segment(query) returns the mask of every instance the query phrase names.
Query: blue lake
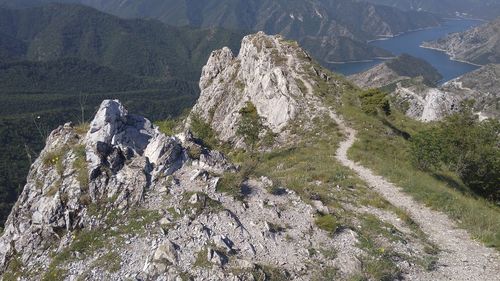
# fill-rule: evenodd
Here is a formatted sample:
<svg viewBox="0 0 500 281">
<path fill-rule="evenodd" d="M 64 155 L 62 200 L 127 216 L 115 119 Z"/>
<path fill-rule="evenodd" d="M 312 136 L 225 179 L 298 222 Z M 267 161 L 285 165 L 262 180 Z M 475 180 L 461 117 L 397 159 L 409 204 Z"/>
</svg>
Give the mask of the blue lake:
<svg viewBox="0 0 500 281">
<path fill-rule="evenodd" d="M 411 32 L 391 38 L 373 41 L 369 44 L 385 49 L 396 55 L 406 53 L 425 60 L 431 64 L 440 72 L 443 77 L 442 82 L 448 81 L 478 68 L 477 66 L 452 60 L 446 53 L 434 50 L 419 47 L 423 43 L 421 42 L 435 40 L 445 36 L 450 33 L 463 31 L 483 23 L 481 21 L 473 20 L 446 20 L 441 26 L 433 28 Z M 333 64 L 327 65 L 332 69 L 345 75 L 348 75 L 361 72 L 382 62 L 384 60 L 375 60 L 367 62 L 358 62 L 339 64 Z"/>
</svg>

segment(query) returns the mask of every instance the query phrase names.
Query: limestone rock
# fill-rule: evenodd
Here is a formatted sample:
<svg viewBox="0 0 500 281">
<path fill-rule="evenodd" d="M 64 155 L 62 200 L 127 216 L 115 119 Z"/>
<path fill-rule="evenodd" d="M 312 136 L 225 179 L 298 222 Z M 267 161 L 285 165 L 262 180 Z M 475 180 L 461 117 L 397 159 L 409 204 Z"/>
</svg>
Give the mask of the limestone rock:
<svg viewBox="0 0 500 281">
<path fill-rule="evenodd" d="M 207 121 L 217 133 L 221 140 L 238 142 L 240 138 L 236 136 L 237 124 L 240 117 L 239 111 L 249 102 L 254 104 L 258 113 L 262 118 L 265 126 L 275 133 L 279 133 L 302 109 L 300 104 L 304 95 L 297 84 L 291 68 L 297 66 L 291 63 L 295 57 L 307 57 L 306 53 L 293 44 L 287 45 L 280 36 L 268 36 L 261 32 L 254 35 L 246 36 L 243 40 L 239 54 L 236 58 L 228 48 L 212 52 L 207 64 L 203 69 L 200 81 L 201 95 L 192 112 Z"/>
<path fill-rule="evenodd" d="M 153 257 L 153 261 L 157 263 L 163 263 L 167 262 L 167 263 L 175 265 L 178 261 L 176 245 L 170 241 L 168 241 L 158 246 L 158 247 L 155 252 Z"/>
</svg>

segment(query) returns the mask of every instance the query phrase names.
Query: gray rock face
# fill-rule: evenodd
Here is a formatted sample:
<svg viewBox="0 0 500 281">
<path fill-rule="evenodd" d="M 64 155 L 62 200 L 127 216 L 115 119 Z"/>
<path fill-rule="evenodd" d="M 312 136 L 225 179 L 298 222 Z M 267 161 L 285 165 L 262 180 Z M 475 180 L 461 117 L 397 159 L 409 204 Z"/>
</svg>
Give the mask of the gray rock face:
<svg viewBox="0 0 500 281">
<path fill-rule="evenodd" d="M 254 104 L 258 113 L 263 119 L 263 124 L 274 133 L 278 133 L 303 110 L 304 96 L 293 74 L 300 65 L 296 63 L 295 58 L 308 58 L 307 54 L 293 43 L 287 43 L 281 36 L 268 36 L 261 32 L 254 35 L 247 36 L 243 39 L 239 55 L 235 58 L 228 48 L 215 51 L 211 54 L 207 64 L 203 69 L 200 81 L 201 95 L 192 112 L 207 121 L 217 133 L 220 139 L 237 143 L 240 139 L 236 136 L 237 124 L 240 118 L 239 111 L 249 102 Z"/>
<path fill-rule="evenodd" d="M 53 131 L 47 140 L 47 145 L 33 165 L 26 185 L 6 224 L 4 235 L 0 239 L 0 269 L 4 266 L 7 260 L 14 252 L 22 253 L 22 259 L 26 261 L 29 257 L 43 254 L 40 245 L 49 241 L 61 239 L 60 230 L 71 230 L 91 225 L 92 220 L 87 211 L 89 205 L 105 201 L 107 205 L 122 209 L 127 209 L 141 202 L 144 192 L 156 177 L 169 175 L 182 166 L 184 157 L 182 146 L 176 138 L 165 136 L 152 126 L 150 121 L 142 117 L 129 114 L 118 100 L 106 100 L 101 105 L 85 137 L 77 135 L 69 123 Z"/>
<path fill-rule="evenodd" d="M 312 191 L 323 183 L 319 180 L 303 184 L 311 192 L 308 199 L 264 176 L 242 178 L 237 169 L 223 154 L 196 143 L 189 132 L 173 137 L 164 135 L 145 118 L 129 114 L 117 100 L 103 102 L 87 133 L 82 137 L 68 124 L 52 132 L 39 159 L 34 163 L 24 190 L 7 222 L 5 232 L 0 239 L 0 272 L 5 271 L 8 261 L 21 261 L 24 276 L 45 275 L 49 280 L 55 274 L 65 280 L 210 280 L 253 280 L 280 273 L 289 280 L 313 280 L 318 277 L 348 279 L 363 270 L 362 263 L 366 258 L 380 258 L 360 248 L 359 229 L 364 226 L 362 214 L 339 198 L 338 205 L 320 201 L 324 195 L 334 199 L 344 193 L 339 185 L 325 184 L 325 195 Z M 326 113 L 332 113 L 322 99 L 321 85 L 327 84 L 340 92 L 346 84 L 316 65 L 295 43 L 261 33 L 245 38 L 240 54 L 236 58 L 226 49 L 215 52 L 206 67 L 200 84 L 203 92 L 193 112 L 207 121 L 221 138 L 238 143 L 235 128 L 240 109 L 248 100 L 253 103 L 268 130 L 279 132 L 284 144 L 291 148 L 297 147 L 288 137 L 297 137 L 286 127 L 293 122 L 304 134 L 316 129 L 311 122 L 333 125 Z M 417 271 L 422 269 L 412 260 L 419 260 L 427 243 L 410 233 L 394 240 L 406 239 L 408 246 L 397 250 L 398 261 L 395 266 L 411 261 Z M 376 237 L 384 248 L 393 247 L 392 234 L 386 232 L 387 237 Z M 353 221 L 340 226 L 336 217 Z M 278 163 L 274 168 L 280 170 L 290 163 Z M 328 90 L 328 99 L 336 99 L 335 93 Z M 359 185 L 355 194 L 368 189 Z M 324 224 L 317 221 L 327 214 Z M 388 226 L 381 223 L 381 230 Z"/>
<path fill-rule="evenodd" d="M 403 80 L 410 79 L 410 77 L 402 76 L 397 73 L 393 70 L 388 67 L 386 63 L 382 63 L 372 68 L 368 71 L 363 72 L 349 76 L 348 79 L 352 82 L 358 86 L 362 88 L 378 88 L 395 83 Z"/>
<path fill-rule="evenodd" d="M 500 66 L 495 64 L 485 66 L 477 70 L 457 78 L 446 83 L 438 88 L 432 88 L 419 83 L 412 85 L 408 85 L 404 86 L 400 84 L 392 94 L 398 104 L 403 104 L 406 109 L 406 114 L 411 117 L 424 121 L 433 121 L 442 119 L 442 118 L 460 110 L 463 101 L 468 100 L 473 100 L 474 104 L 473 111 L 482 118 L 500 118 L 500 111 L 498 107 L 498 103 L 500 99 Z"/>
<path fill-rule="evenodd" d="M 500 118 L 500 111 L 497 106 L 500 98 L 499 90 L 500 88 L 500 65 L 496 64 L 487 65 L 477 70 L 452 80 L 439 87 L 433 87 L 429 86 L 419 77 L 415 78 L 399 75 L 385 63 L 383 63 L 364 72 L 350 76 L 349 79 L 361 88 L 380 88 L 385 87 L 390 88 L 395 87 L 390 94 L 396 105 L 405 112 L 407 116 L 426 122 L 439 120 L 447 116 L 460 110 L 463 101 L 468 100 L 475 100 L 474 111 L 482 118 Z"/>
</svg>

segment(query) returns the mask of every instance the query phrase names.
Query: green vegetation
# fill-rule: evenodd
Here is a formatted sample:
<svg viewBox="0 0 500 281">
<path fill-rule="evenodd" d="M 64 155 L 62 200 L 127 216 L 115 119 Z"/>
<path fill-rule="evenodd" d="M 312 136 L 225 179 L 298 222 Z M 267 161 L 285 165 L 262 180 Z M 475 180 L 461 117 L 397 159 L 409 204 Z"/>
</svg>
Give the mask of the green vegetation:
<svg viewBox="0 0 500 281">
<path fill-rule="evenodd" d="M 500 202 L 500 122 L 490 119 L 480 122 L 467 105 L 462 112 L 449 117 L 435 127 L 417 133 L 413 139 L 411 151 L 414 161 L 418 168 L 436 173 L 442 172 L 441 165 L 455 172 L 467 187 L 477 194 L 496 202 Z"/>
<path fill-rule="evenodd" d="M 389 117 L 382 114 L 376 116 L 365 114 L 359 110 L 360 103 L 357 89 L 352 89 L 350 93 L 346 93 L 344 97 L 344 106 L 340 109 L 343 115 L 358 132 L 358 140 L 349 152 L 350 158 L 363 164 L 401 187 L 415 198 L 430 207 L 442 211 L 447 214 L 461 226 L 469 231 L 473 238 L 480 240 L 488 246 L 500 248 L 500 208 L 489 202 L 472 194 L 471 189 L 459 179 L 459 175 L 447 169 L 442 169 L 438 171 L 424 171 L 415 167 L 413 159 L 412 146 L 422 142 L 429 136 L 419 135 L 419 133 L 433 128 L 435 124 L 424 124 L 410 119 L 397 111 L 393 111 Z M 421 155 L 432 154 L 433 144 L 429 143 L 430 152 L 421 152 Z M 416 136 L 416 144 L 411 143 L 412 136 Z M 423 159 L 424 166 L 433 166 L 424 163 Z M 419 152 L 414 155 L 419 156 Z"/>
<path fill-rule="evenodd" d="M 334 216 L 330 214 L 325 214 L 327 215 L 318 215 L 315 220 L 316 225 L 321 229 L 333 234 L 337 229 L 338 227 L 337 220 Z"/>
<path fill-rule="evenodd" d="M 176 134 L 176 128 L 179 124 L 178 120 L 172 119 L 168 119 L 164 120 L 155 122 L 155 125 L 157 125 L 160 131 L 161 132 L 165 134 L 167 136 L 172 136 Z"/>
<path fill-rule="evenodd" d="M 204 247 L 198 253 L 194 264 L 193 265 L 194 267 L 207 268 L 211 267 L 212 265 L 208 259 L 208 248 Z"/>
<path fill-rule="evenodd" d="M 407 54 L 402 54 L 395 59 L 391 60 L 386 63 L 388 67 L 395 71 L 398 75 L 412 78 L 419 77 L 423 77 L 423 82 L 429 86 L 435 86 L 442 77 L 440 73 L 430 64 L 424 60 L 417 58 L 411 56 Z"/>
<path fill-rule="evenodd" d="M 20 277 L 23 275 L 23 265 L 21 261 L 20 260 L 20 256 L 18 255 L 14 255 L 9 261 L 5 270 L 5 271 L 2 276 L 4 281 L 16 281 Z"/>
<path fill-rule="evenodd" d="M 119 271 L 121 267 L 120 262 L 121 264 L 121 258 L 119 254 L 114 251 L 110 251 L 97 259 L 93 264 L 96 267 L 98 267 L 106 269 L 106 271 L 111 272 L 111 273 Z"/>
<path fill-rule="evenodd" d="M 86 191 L 88 190 L 89 180 L 88 169 L 86 159 L 86 153 L 85 146 L 83 145 L 76 145 L 73 149 L 73 153 L 74 153 L 76 157 L 73 163 L 73 167 L 76 171 L 77 175 L 77 179 L 80 185 L 80 187 L 82 191 Z"/>
<path fill-rule="evenodd" d="M 211 127 L 202 117 L 197 114 L 191 114 L 190 119 L 191 117 L 191 130 L 195 138 L 201 140 L 206 147 L 210 148 L 214 148 L 219 146 L 219 142 L 216 137 L 215 133 Z"/>
<path fill-rule="evenodd" d="M 258 142 L 260 133 L 263 129 L 262 121 L 260 117 L 254 104 L 247 100 L 245 107 L 241 108 L 239 112 L 241 117 L 237 125 L 237 135 L 243 138 L 247 146 L 253 149 Z"/>
<path fill-rule="evenodd" d="M 337 268 L 333 267 L 326 267 L 317 273 L 313 275 L 312 281 L 326 281 L 337 280 L 337 272 L 338 272 Z"/>
<path fill-rule="evenodd" d="M 48 269 L 41 280 L 63 280 L 67 273 L 66 266 L 75 259 L 82 259 L 94 256 L 98 251 L 103 253 L 94 263 L 92 266 L 102 268 L 109 272 L 119 271 L 121 259 L 119 254 L 115 252 L 112 247 L 124 244 L 123 236 L 128 234 L 141 235 L 145 234 L 145 226 L 155 223 L 160 220 L 161 216 L 158 212 L 144 209 L 133 209 L 124 214 L 120 214 L 118 209 L 107 213 L 105 220 L 107 226 L 104 226 L 89 230 L 86 229 L 73 232 L 73 240 L 71 244 L 61 252 L 54 255 Z M 78 257 L 73 254 L 79 253 Z M 100 211 L 105 212 L 105 210 Z"/>
<path fill-rule="evenodd" d="M 246 179 L 242 173 L 237 173 L 227 172 L 220 178 L 215 189 L 219 192 L 227 193 L 228 194 L 239 200 L 243 200 L 244 197 L 241 190 L 242 189 L 242 185 L 243 183 Z"/>
<path fill-rule="evenodd" d="M 67 147 L 63 147 L 53 151 L 49 151 L 44 157 L 42 161 L 45 166 L 50 167 L 55 167 L 57 172 L 61 177 L 64 170 L 63 163 L 66 152 L 67 153 L 68 149 Z"/>
<path fill-rule="evenodd" d="M 364 91 L 360 94 L 361 108 L 364 112 L 368 114 L 375 115 L 382 111 L 386 115 L 390 115 L 391 111 L 390 104 L 386 93 L 376 89 L 372 89 Z"/>
</svg>

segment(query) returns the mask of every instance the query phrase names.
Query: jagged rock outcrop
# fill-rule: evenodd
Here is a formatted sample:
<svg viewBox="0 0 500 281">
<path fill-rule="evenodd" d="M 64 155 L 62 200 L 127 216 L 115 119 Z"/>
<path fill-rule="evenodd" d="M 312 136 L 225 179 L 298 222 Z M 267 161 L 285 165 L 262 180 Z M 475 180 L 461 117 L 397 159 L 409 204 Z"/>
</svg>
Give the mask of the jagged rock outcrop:
<svg viewBox="0 0 500 281">
<path fill-rule="evenodd" d="M 500 98 L 500 65 L 487 65 L 477 70 L 452 80 L 437 88 L 429 87 L 418 82 L 405 85 L 399 83 L 392 95 L 396 103 L 405 111 L 408 116 L 424 121 L 433 121 L 442 119 L 442 118 L 460 110 L 463 102 L 467 100 L 474 101 L 473 111 L 482 118 L 500 118 L 500 110 L 498 106 Z"/>
<path fill-rule="evenodd" d="M 6 225 L 5 232 L 0 239 L 1 271 L 6 270 L 6 266 L 14 259 L 23 264 L 26 275 L 41 271 L 45 279 L 56 274 L 58 279 L 73 280 L 78 277 L 113 279 L 129 277 L 152 280 L 176 280 L 187 275 L 205 280 L 237 280 L 251 277 L 253 271 L 259 272 L 259 265 L 281 261 L 279 265 L 293 278 L 308 275 L 306 263 L 312 259 L 306 248 L 336 247 L 327 232 L 319 230 L 314 223 L 315 209 L 290 190 L 280 195 L 269 194 L 266 189 L 270 179 L 254 180 L 245 183 L 252 192 L 243 203 L 230 196 L 217 192 L 216 187 L 220 176 L 214 173 L 234 170 L 222 154 L 215 151 L 205 151 L 196 159 L 189 159 L 184 147 L 191 146 L 189 134 L 178 138 L 165 136 L 145 118 L 129 114 L 122 104 L 114 100 L 106 100 L 101 105 L 86 134 L 79 134 L 71 124 L 59 127 L 48 138 L 46 147 L 33 165 L 27 184 Z M 111 272 L 94 269 L 97 263 L 113 261 L 106 260 L 109 255 L 119 263 L 119 270 Z M 318 256 L 325 263 L 333 266 L 337 261 Z M 241 272 L 237 278 L 233 272 Z M 224 270 L 229 267 L 237 271 Z"/>
<path fill-rule="evenodd" d="M 22 260 L 45 253 L 39 249 L 41 243 L 62 239 L 62 232 L 91 226 L 93 222 L 88 213 L 88 206 L 94 204 L 102 204 L 122 209 L 130 208 L 141 202 L 145 189 L 149 188 L 153 176 L 170 174 L 181 165 L 184 158 L 179 140 L 172 138 L 168 138 L 153 127 L 150 121 L 142 117 L 129 114 L 118 101 L 108 100 L 103 102 L 90 126 L 88 133 L 84 136 L 77 134 L 71 124 L 66 124 L 53 131 L 47 140 L 47 145 L 32 166 L 27 183 L 7 222 L 4 234 L 0 240 L 0 266 L 4 266 L 7 259 L 15 253 L 22 253 Z"/>
<path fill-rule="evenodd" d="M 226 49 L 215 51 L 203 71 L 201 82 L 202 94 L 191 115 L 191 122 L 198 116 L 207 122 L 216 133 L 216 137 L 236 145 L 242 142 L 235 129 L 243 105 L 251 102 L 263 124 L 263 131 L 279 133 L 285 153 L 296 153 L 274 163 L 265 157 L 255 160 L 250 153 L 245 155 L 253 164 L 283 172 L 296 166 L 305 167 L 308 180 L 299 179 L 293 188 L 267 177 L 267 171 L 258 173 L 255 167 L 233 165 L 222 153 L 208 148 L 188 130 L 176 136 L 166 136 L 146 118 L 129 114 L 119 101 L 104 101 L 87 131 L 66 124 L 53 132 L 40 156 L 34 163 L 23 192 L 8 220 L 5 231 L 0 238 L 0 272 L 9 278 L 44 280 L 259 280 L 268 279 L 315 280 L 347 279 L 368 272 L 363 265 L 368 262 L 377 265 L 381 252 L 397 256 L 397 260 L 383 260 L 391 265 L 390 274 L 398 277 L 401 272 L 414 276 L 424 268 L 418 264 L 427 256 L 424 249 L 432 244 L 401 223 L 402 233 L 384 219 L 366 215 L 357 201 L 376 195 L 330 157 L 322 157 L 321 169 L 332 166 L 333 175 L 316 173 L 312 160 L 295 160 L 297 152 L 305 148 L 311 153 L 331 154 L 340 137 L 332 112 L 345 88 L 354 90 L 350 84 L 317 65 L 296 43 L 261 33 L 245 37 L 239 56 L 235 57 Z M 353 182 L 357 185 L 346 188 L 340 185 Z M 297 170 L 288 170 L 289 176 L 294 176 Z"/>
<path fill-rule="evenodd" d="M 433 83 L 429 83 L 431 77 L 439 78 L 431 71 L 416 71 L 415 69 L 428 70 L 424 63 L 421 67 L 415 67 L 412 71 L 417 75 L 406 75 L 393 69 L 390 63 L 385 62 L 364 72 L 347 77 L 360 88 L 381 88 L 389 91 L 394 104 L 408 116 L 421 121 L 432 121 L 439 120 L 451 114 L 460 110 L 463 100 L 474 100 L 474 111 L 482 118 L 500 118 L 500 111 L 498 107 L 500 80 L 500 66 L 496 64 L 491 64 L 452 80 L 438 87 Z M 425 73 L 430 73 L 427 79 L 423 78 Z M 396 62 L 398 68 L 403 66 Z"/>
<path fill-rule="evenodd" d="M 443 38 L 430 42 L 424 42 L 423 47 L 444 51 L 454 59 L 481 65 L 484 65 L 492 63 L 500 63 L 500 17 L 491 22 L 471 29 L 464 32 L 451 34 Z"/>
<path fill-rule="evenodd" d="M 211 125 L 221 140 L 240 144 L 241 137 L 237 135 L 238 123 L 241 117 L 240 111 L 249 101 L 254 105 L 266 128 L 274 133 L 279 133 L 297 116 L 311 113 L 307 107 L 307 101 L 316 98 L 305 88 L 303 78 L 297 74 L 309 71 L 311 58 L 295 42 L 287 41 L 280 36 L 269 36 L 260 31 L 259 33 L 245 37 L 242 42 L 241 49 L 236 58 L 228 48 L 215 51 L 211 54 L 207 64 L 203 69 L 200 81 L 201 95 L 191 113 L 198 115 Z"/>
</svg>

